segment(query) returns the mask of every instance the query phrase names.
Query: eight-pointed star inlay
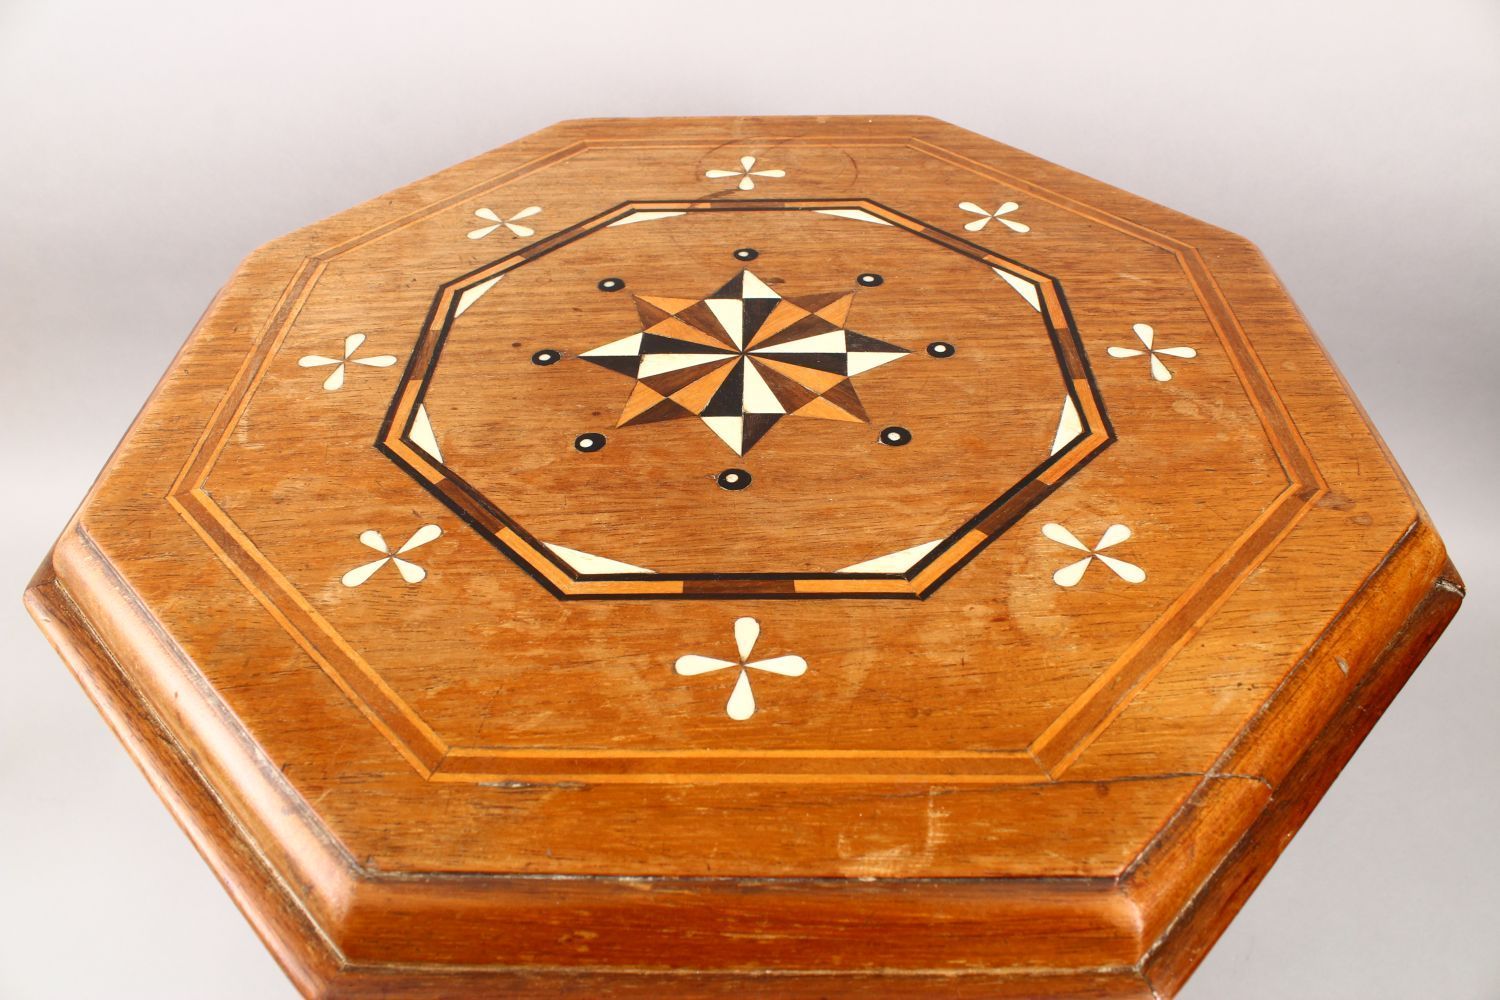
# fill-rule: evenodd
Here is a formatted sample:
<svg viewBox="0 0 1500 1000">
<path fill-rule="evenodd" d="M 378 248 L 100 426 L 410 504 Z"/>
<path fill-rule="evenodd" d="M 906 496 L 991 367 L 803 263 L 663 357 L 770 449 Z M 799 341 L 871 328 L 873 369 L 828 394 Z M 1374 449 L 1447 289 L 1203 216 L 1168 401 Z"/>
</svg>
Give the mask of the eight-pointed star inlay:
<svg viewBox="0 0 1500 1000">
<path fill-rule="evenodd" d="M 699 418 L 737 454 L 744 454 L 783 417 L 789 415 L 855 422 L 869 422 L 851 378 L 905 356 L 908 351 L 845 328 L 854 292 L 838 292 L 793 299 L 783 298 L 747 269 L 711 295 L 700 299 L 635 295 L 642 330 L 579 355 L 583 359 L 637 380 L 618 422 L 619 426 L 682 418 Z"/>
</svg>

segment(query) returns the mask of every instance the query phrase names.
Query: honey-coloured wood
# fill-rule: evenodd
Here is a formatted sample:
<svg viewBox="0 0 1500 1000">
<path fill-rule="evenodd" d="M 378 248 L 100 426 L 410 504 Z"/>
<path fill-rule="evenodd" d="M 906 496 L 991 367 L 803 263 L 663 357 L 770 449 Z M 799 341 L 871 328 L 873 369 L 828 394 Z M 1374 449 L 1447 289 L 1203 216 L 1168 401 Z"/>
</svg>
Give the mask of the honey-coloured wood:
<svg viewBox="0 0 1500 1000">
<path fill-rule="evenodd" d="M 1177 991 L 1456 611 L 1463 589 L 1430 520 L 1260 253 L 1241 238 L 932 118 L 605 119 L 560 124 L 274 242 L 250 255 L 212 304 L 27 591 L 27 606 L 298 988 L 309 995 L 712 994 L 1164 997 Z"/>
</svg>

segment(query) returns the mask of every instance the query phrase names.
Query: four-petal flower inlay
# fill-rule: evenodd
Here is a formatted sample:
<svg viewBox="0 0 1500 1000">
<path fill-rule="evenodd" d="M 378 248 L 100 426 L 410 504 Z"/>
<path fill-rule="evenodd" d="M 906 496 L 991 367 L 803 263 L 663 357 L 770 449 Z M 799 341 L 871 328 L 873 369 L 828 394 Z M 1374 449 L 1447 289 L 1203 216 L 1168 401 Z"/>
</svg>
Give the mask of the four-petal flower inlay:
<svg viewBox="0 0 1500 1000">
<path fill-rule="evenodd" d="M 1091 547 L 1083 543 L 1068 529 L 1057 523 L 1047 523 L 1042 528 L 1042 533 L 1050 540 L 1084 553 L 1084 558 L 1063 567 L 1053 574 L 1054 583 L 1062 587 L 1072 587 L 1079 583 L 1088 567 L 1096 559 L 1128 583 L 1138 584 L 1146 580 L 1146 574 L 1140 567 L 1120 559 L 1102 554 L 1102 550 L 1112 547 L 1129 539 L 1132 533 L 1126 525 L 1117 523 L 1108 526 L 1096 544 Z"/>
<path fill-rule="evenodd" d="M 740 158 L 740 170 L 724 169 L 709 169 L 704 173 L 705 178 L 714 179 L 739 178 L 738 189 L 744 191 L 753 190 L 755 186 L 754 178 L 782 178 L 786 176 L 786 171 L 779 169 L 768 169 L 754 170 L 758 158 L 747 155 Z"/>
<path fill-rule="evenodd" d="M 1027 224 L 1005 217 L 1019 209 L 1019 204 L 1013 201 L 1004 202 L 992 212 L 973 202 L 966 201 L 958 204 L 959 209 L 981 216 L 964 224 L 964 230 L 971 232 L 982 231 L 992 221 L 998 222 L 1017 233 L 1026 233 L 1031 230 Z"/>
<path fill-rule="evenodd" d="M 351 569 L 342 578 L 343 585 L 351 588 L 361 586 L 378 570 L 388 562 L 393 563 L 403 580 L 409 584 L 417 584 L 426 578 L 426 570 L 401 556 L 441 536 L 442 532 L 436 524 L 426 524 L 417 529 L 402 546 L 392 552 L 381 532 L 372 529 L 362 532 L 358 540 L 366 546 L 382 554 L 380 558 Z"/>
<path fill-rule="evenodd" d="M 1189 347 L 1154 347 L 1155 334 L 1152 326 L 1142 323 L 1136 323 L 1132 328 L 1145 349 L 1110 346 L 1107 351 L 1110 356 L 1119 359 L 1143 356 L 1149 356 L 1151 373 L 1155 380 L 1162 382 L 1172 380 L 1173 374 L 1161 359 L 1162 355 L 1186 360 L 1197 357 L 1196 349 Z"/>
<path fill-rule="evenodd" d="M 323 388 L 328 391 L 336 391 L 344 385 L 347 364 L 352 364 L 382 368 L 396 364 L 397 358 L 391 355 L 382 355 L 363 358 L 353 357 L 366 339 L 365 333 L 355 333 L 346 337 L 341 358 L 334 358 L 318 355 L 306 355 L 299 359 L 299 366 L 306 368 L 313 367 L 334 366 L 333 370 L 324 381 Z"/>
<path fill-rule="evenodd" d="M 470 240 L 483 239 L 502 227 L 506 229 L 517 238 L 529 238 L 536 233 L 531 226 L 523 225 L 520 221 L 539 214 L 542 210 L 540 206 L 533 205 L 522 209 L 509 217 L 504 217 L 487 207 L 476 210 L 474 215 L 488 224 L 469 231 L 467 235 Z"/>
<path fill-rule="evenodd" d="M 678 675 L 692 676 L 738 667 L 738 676 L 725 707 L 727 716 L 737 721 L 747 720 L 756 712 L 756 705 L 749 672 L 754 670 L 786 677 L 799 677 L 807 671 L 807 663 L 801 656 L 785 655 L 755 661 L 749 660 L 760 633 L 760 626 L 756 619 L 742 616 L 733 624 L 738 656 L 738 660 L 724 660 L 696 654 L 684 655 L 677 660 L 674 669 Z"/>
</svg>

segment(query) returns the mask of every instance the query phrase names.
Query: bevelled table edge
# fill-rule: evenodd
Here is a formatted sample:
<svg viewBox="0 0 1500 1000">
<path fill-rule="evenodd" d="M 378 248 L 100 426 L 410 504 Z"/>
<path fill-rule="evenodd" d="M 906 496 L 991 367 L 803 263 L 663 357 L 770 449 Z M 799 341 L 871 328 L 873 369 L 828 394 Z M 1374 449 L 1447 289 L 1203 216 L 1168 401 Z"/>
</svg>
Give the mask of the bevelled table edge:
<svg viewBox="0 0 1500 1000">
<path fill-rule="evenodd" d="M 932 988 L 948 995 L 1031 996 L 1045 976 L 1048 992 L 1085 996 L 1174 996 L 1269 869 L 1455 614 L 1464 594 L 1462 582 L 1424 515 L 1340 618 L 1347 621 L 1359 607 L 1399 613 L 1384 588 L 1406 559 L 1437 555 L 1441 568 L 1411 588 L 1420 595 L 1344 701 L 1338 704 L 1278 781 L 1216 769 L 1119 880 L 1077 880 L 1102 884 L 1093 892 L 1133 909 L 1141 958 L 1133 963 L 1072 970 L 988 969 L 852 970 L 837 974 L 841 991 L 886 990 L 895 979 L 906 989 Z M 540 968 L 531 966 L 451 967 L 349 961 L 335 942 L 339 929 L 318 925 L 304 899 L 270 861 L 170 731 L 135 688 L 91 621 L 74 602 L 49 555 L 24 594 L 26 607 L 178 822 L 298 989 L 309 996 L 368 995 L 399 985 L 406 996 L 444 995 L 458 984 L 536 991 L 561 974 L 566 984 L 602 995 L 646 994 L 691 975 L 695 992 L 728 992 L 775 977 L 778 991 L 787 997 L 827 990 L 830 973 L 801 970 Z M 1146 892 L 1142 878 L 1174 852 L 1199 843 L 1206 816 L 1227 849 L 1220 862 L 1204 870 L 1188 866 Z M 1299 687 L 1326 643 L 1319 642 L 1227 755 L 1295 706 Z M 316 887 L 332 895 L 357 894 L 380 879 L 339 857 L 326 870 L 341 885 Z M 1267 790 L 1236 823 L 1214 813 L 1228 791 L 1250 783 Z M 808 892 L 849 880 L 800 880 Z M 719 888 L 765 881 L 725 878 Z M 1057 883 L 1057 879 L 1013 879 L 1006 883 Z M 915 880 L 939 889 L 945 880 Z"/>
<path fill-rule="evenodd" d="M 1121 888 L 1140 905 L 1148 947 L 1140 965 L 1158 996 L 1174 996 L 1240 910 L 1452 620 L 1465 596 L 1465 585 L 1424 513 L 1333 625 L 1296 666 L 1273 697 L 1222 756 L 1195 793 L 1120 879 Z M 1390 637 L 1366 663 L 1351 664 L 1342 657 L 1332 637 L 1341 629 L 1359 629 L 1359 611 L 1392 604 L 1386 588 L 1400 585 L 1399 575 L 1412 561 L 1435 558 L 1439 569 L 1418 574 L 1404 592 L 1416 595 L 1399 625 L 1385 633 Z M 1272 774 L 1241 768 L 1281 726 L 1300 726 L 1303 750 Z M 1258 786 L 1258 803 L 1237 835 L 1223 829 L 1223 813 L 1229 801 Z M 1335 704 L 1312 707 L 1327 690 L 1318 673 L 1345 676 L 1352 682 L 1347 697 Z M 1154 867 L 1184 860 L 1200 869 L 1194 877 L 1176 880 L 1158 877 L 1148 886 Z M 1216 850 L 1202 851 L 1203 837 L 1213 838 Z"/>
<path fill-rule="evenodd" d="M 296 987 L 306 995 L 315 995 L 337 972 L 336 952 L 208 784 L 174 737 L 146 705 L 55 572 L 50 552 L 22 595 L 26 609 L 176 821 Z"/>
</svg>

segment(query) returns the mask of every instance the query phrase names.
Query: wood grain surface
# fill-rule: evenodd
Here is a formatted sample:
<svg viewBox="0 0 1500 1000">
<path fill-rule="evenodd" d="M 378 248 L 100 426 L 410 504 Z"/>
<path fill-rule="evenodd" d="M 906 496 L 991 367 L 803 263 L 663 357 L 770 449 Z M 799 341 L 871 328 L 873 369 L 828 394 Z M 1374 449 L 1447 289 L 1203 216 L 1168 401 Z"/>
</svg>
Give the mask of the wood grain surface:
<svg viewBox="0 0 1500 1000">
<path fill-rule="evenodd" d="M 893 118 L 597 120 L 563 123 L 269 244 L 250 255 L 214 301 L 27 592 L 32 613 L 299 988 L 311 995 L 518 993 L 628 996 L 773 990 L 779 995 L 1170 996 L 1186 979 L 1457 609 L 1463 587 L 1423 509 L 1267 263 L 1244 239 L 937 120 Z"/>
</svg>

